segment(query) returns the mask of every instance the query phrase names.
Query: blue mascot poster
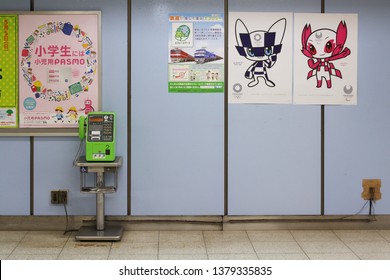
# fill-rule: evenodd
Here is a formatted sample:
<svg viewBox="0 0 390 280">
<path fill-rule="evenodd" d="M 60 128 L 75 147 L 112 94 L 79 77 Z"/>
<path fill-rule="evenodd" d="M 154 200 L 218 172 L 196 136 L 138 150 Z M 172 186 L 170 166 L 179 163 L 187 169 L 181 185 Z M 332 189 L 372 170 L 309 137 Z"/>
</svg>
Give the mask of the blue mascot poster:
<svg viewBox="0 0 390 280">
<path fill-rule="evenodd" d="M 229 70 L 228 99 L 229 103 L 252 103 L 275 104 L 292 104 L 292 96 L 292 13 L 239 13 L 233 12 L 229 14 Z"/>
</svg>

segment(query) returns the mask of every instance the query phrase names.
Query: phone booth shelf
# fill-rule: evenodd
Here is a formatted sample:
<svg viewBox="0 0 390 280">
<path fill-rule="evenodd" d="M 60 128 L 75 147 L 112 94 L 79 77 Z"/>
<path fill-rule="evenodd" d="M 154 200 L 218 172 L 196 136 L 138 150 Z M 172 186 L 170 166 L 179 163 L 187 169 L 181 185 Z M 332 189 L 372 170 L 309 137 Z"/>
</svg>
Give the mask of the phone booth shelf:
<svg viewBox="0 0 390 280">
<path fill-rule="evenodd" d="M 84 193 L 89 193 L 96 194 L 96 226 L 81 226 L 75 237 L 76 240 L 83 241 L 120 241 L 122 236 L 123 230 L 122 226 L 110 225 L 105 226 L 104 222 L 105 212 L 105 193 L 115 193 L 118 185 L 118 169 L 122 164 L 123 160 L 121 156 L 116 156 L 114 161 L 91 162 L 86 160 L 85 156 L 80 156 L 74 163 L 75 166 L 80 168 L 81 192 Z M 112 186 L 105 186 L 105 175 L 108 173 L 113 174 L 114 180 Z M 88 174 L 94 175 L 94 186 L 86 186 L 86 178 Z"/>
</svg>

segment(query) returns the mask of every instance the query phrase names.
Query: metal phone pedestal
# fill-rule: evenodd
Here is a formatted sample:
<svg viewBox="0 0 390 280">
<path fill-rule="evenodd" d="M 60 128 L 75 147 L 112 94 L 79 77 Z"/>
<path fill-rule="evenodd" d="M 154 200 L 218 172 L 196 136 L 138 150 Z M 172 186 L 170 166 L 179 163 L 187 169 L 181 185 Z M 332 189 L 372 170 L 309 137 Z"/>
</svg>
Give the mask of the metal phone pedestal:
<svg viewBox="0 0 390 280">
<path fill-rule="evenodd" d="M 81 187 L 81 193 L 91 193 L 96 194 L 96 226 L 82 226 L 76 234 L 75 239 L 81 241 L 120 241 L 122 236 L 123 230 L 122 226 L 109 225 L 105 226 L 104 222 L 105 212 L 105 193 L 115 193 L 117 189 L 118 175 L 118 169 L 122 164 L 122 157 L 116 157 L 114 162 L 90 162 L 86 161 L 85 156 L 81 156 L 74 164 L 76 167 L 80 167 Z M 95 185 L 91 187 L 86 187 L 86 175 L 89 173 L 94 173 L 95 177 Z M 114 186 L 105 186 L 105 173 L 113 173 L 114 177 Z"/>
</svg>

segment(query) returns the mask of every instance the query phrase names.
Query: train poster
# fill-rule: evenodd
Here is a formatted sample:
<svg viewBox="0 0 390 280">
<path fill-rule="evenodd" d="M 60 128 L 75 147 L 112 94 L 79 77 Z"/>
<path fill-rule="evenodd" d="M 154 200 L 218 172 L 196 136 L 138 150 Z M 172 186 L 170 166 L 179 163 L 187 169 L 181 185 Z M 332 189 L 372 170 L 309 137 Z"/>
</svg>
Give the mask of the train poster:
<svg viewBox="0 0 390 280">
<path fill-rule="evenodd" d="M 294 14 L 294 39 L 295 43 L 294 60 L 294 104 L 300 104 L 343 105 L 357 105 L 357 57 L 358 19 L 357 14 L 319 14 Z"/>
<path fill-rule="evenodd" d="M 223 93 L 224 89 L 224 21 L 223 14 L 169 14 L 169 43 L 168 66 L 168 92 L 173 93 Z"/>
<path fill-rule="evenodd" d="M 19 108 L 20 112 L 19 123 L 19 128 L 58 128 L 77 127 L 79 116 L 84 115 L 91 111 L 99 110 L 99 77 L 98 73 L 99 63 L 99 30 L 100 12 L 86 13 L 81 14 L 76 13 L 40 14 L 24 14 L 19 16 Z"/>
<path fill-rule="evenodd" d="M 17 23 L 17 15 L 0 15 L 0 128 L 13 128 L 17 127 L 18 107 L 18 97 L 17 95 L 18 91 L 17 87 L 18 83 L 17 76 Z"/>
<path fill-rule="evenodd" d="M 229 14 L 229 44 L 228 103 L 261 103 L 292 104 L 292 49 L 293 17 L 292 13 L 277 13 L 233 12 Z"/>
</svg>

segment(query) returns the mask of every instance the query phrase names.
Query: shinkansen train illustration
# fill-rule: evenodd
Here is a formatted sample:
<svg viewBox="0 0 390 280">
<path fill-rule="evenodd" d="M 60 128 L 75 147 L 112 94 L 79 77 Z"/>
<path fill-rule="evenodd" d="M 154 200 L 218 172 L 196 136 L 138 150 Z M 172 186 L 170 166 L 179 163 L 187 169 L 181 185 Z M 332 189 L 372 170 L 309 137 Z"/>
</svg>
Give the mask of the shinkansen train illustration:
<svg viewBox="0 0 390 280">
<path fill-rule="evenodd" d="M 222 59 L 223 58 L 213 53 L 208 51 L 204 48 L 203 48 L 195 51 L 194 58 L 195 56 L 195 62 L 198 64 L 200 64 L 213 61 Z"/>
<path fill-rule="evenodd" d="M 190 62 L 195 61 L 195 58 L 182 50 L 178 48 L 176 48 L 170 50 L 170 54 L 171 62 L 173 63 L 186 62 Z"/>
</svg>

